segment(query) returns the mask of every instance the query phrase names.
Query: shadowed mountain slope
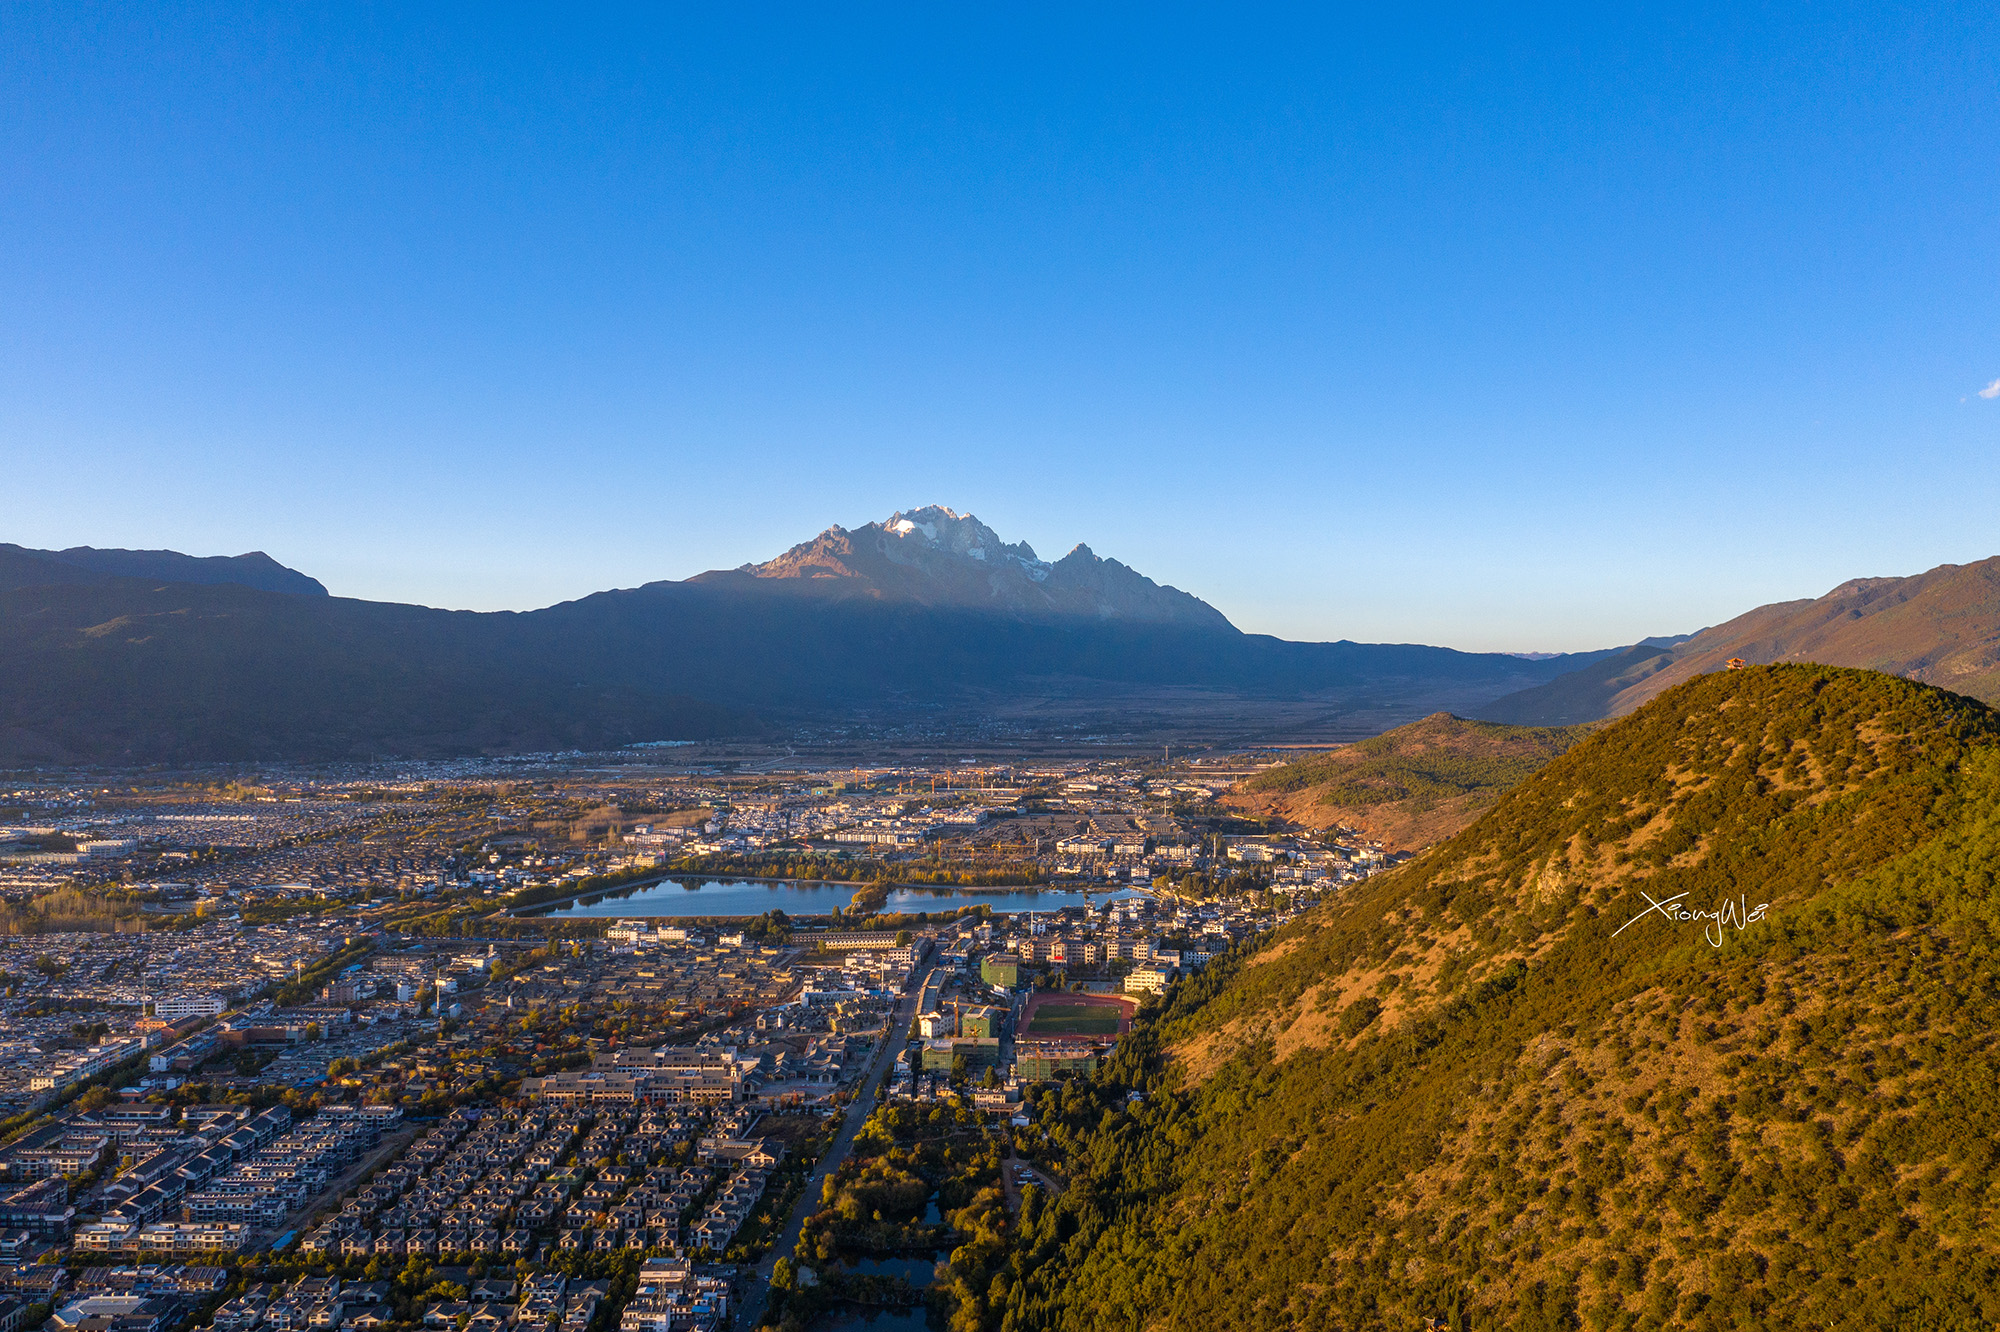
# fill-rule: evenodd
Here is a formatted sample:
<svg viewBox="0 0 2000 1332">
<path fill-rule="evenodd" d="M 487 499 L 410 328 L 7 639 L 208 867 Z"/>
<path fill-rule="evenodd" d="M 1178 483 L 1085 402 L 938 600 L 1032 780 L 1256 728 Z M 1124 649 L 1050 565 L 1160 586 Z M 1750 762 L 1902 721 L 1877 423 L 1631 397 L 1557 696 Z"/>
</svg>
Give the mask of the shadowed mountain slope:
<svg viewBox="0 0 2000 1332">
<path fill-rule="evenodd" d="M 1621 696 L 1676 662 L 1673 648 L 1641 644 L 1614 653 L 1544 684 L 1505 696 L 1479 709 L 1482 720 L 1532 726 L 1575 726 L 1609 717 Z"/>
<path fill-rule="evenodd" d="M 1097 1078 L 1040 1098 L 1034 1120 L 1069 1184 L 1059 1200 L 1031 1205 L 1005 1248 L 953 1254 L 960 1324 L 1016 1329 L 1411 1328 L 1428 1316 L 1456 1328 L 1973 1328 L 2000 1321 L 2000 1097 L 2000 718 L 1978 702 L 1879 673 L 1773 665 L 1687 681 L 1543 766 L 1464 833 L 1179 986 Z"/>
<path fill-rule="evenodd" d="M 0 757 L 49 762 L 150 762 L 190 760 L 333 759 L 607 747 L 642 740 L 752 733 L 761 725 L 746 712 L 612 679 L 583 680 L 557 644 L 520 635 L 511 617 L 265 592 L 232 585 L 192 585 L 110 578 L 85 585 L 0 589 Z"/>
<path fill-rule="evenodd" d="M 1025 545 L 1006 546 L 975 520 L 931 508 L 850 534 L 831 532 L 762 567 L 608 592 L 530 612 L 480 614 L 102 573 L 42 552 L 0 547 L 0 759 L 105 762 L 368 757 L 610 747 L 644 741 L 758 733 L 776 723 L 951 710 L 971 718 L 1076 694 L 1112 713 L 1146 691 L 1178 691 L 1221 700 L 1309 700 L 1312 711 L 1362 710 L 1398 721 L 1442 705 L 1467 706 L 1555 677 L 1588 656 L 1535 661 L 1421 646 L 1291 642 L 1239 632 L 1205 603 L 1082 550 L 1044 566 Z"/>
<path fill-rule="evenodd" d="M 1915 576 L 1852 579 L 1819 598 L 1765 605 L 1675 645 L 1667 657 L 1648 657 L 1643 646 L 1484 706 L 1477 714 L 1491 720 L 1531 724 L 1568 724 L 1624 714 L 1688 679 L 1720 668 L 1732 657 L 1759 664 L 1802 661 L 1879 670 L 2000 704 L 2000 557 L 1965 565 L 1943 565 Z"/>
<path fill-rule="evenodd" d="M 34 550 L 0 542 L 0 586 L 24 586 L 69 582 L 94 582 L 106 577 L 131 577 L 166 582 L 201 584 L 233 584 L 269 591 L 323 597 L 329 593 L 316 579 L 280 564 L 261 551 L 230 557 L 195 557 L 168 550 L 130 550 L 75 547 L 59 551 Z"/>
</svg>

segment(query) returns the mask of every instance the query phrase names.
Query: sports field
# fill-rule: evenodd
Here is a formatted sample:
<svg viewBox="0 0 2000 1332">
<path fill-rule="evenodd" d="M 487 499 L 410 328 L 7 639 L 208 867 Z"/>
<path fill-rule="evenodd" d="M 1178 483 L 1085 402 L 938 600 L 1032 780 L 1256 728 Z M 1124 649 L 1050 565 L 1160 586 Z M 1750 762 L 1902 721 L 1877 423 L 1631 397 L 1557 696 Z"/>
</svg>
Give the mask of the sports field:
<svg viewBox="0 0 2000 1332">
<path fill-rule="evenodd" d="M 1027 1031 L 1027 1035 L 1116 1035 L 1120 1032 L 1122 1013 L 1120 1008 L 1106 1005 L 1043 1003 L 1037 1007 Z"/>
<path fill-rule="evenodd" d="M 1023 1015 L 1022 1036 L 1032 1038 L 1118 1036 L 1129 1030 L 1130 1018 L 1137 1006 L 1133 1001 L 1122 996 L 1043 990 L 1032 994 Z"/>
</svg>

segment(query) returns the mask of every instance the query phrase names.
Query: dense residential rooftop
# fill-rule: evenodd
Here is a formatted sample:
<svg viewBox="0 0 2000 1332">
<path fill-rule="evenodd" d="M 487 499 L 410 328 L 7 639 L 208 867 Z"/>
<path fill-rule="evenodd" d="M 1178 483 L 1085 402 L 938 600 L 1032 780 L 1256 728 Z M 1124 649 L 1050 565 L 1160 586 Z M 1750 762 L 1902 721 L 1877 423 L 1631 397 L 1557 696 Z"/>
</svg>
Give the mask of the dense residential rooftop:
<svg viewBox="0 0 2000 1332">
<path fill-rule="evenodd" d="M 1 798 L 0 1111 L 23 1130 L 0 1154 L 0 1287 L 48 1307 L 55 1326 L 173 1332 L 204 1316 L 218 1332 L 551 1325 L 570 1332 L 719 1330 L 746 1290 L 730 1263 L 770 1252 L 838 1118 L 875 1103 L 940 1107 L 974 1137 L 1020 1132 L 1038 1091 L 1099 1067 L 1142 1006 L 1216 956 L 1386 863 L 1366 839 L 1244 824 L 1214 803 L 1225 784 L 1203 768 L 1126 760 L 747 772 L 600 768 L 547 756 L 333 773 L 261 772 L 174 782 L 22 785 Z M 737 885 L 758 910 L 658 917 L 650 909 L 699 910 L 714 882 Z M 463 1277 L 403 1281 L 419 1263 Z M 920 888 L 890 903 L 883 884 Z"/>
</svg>

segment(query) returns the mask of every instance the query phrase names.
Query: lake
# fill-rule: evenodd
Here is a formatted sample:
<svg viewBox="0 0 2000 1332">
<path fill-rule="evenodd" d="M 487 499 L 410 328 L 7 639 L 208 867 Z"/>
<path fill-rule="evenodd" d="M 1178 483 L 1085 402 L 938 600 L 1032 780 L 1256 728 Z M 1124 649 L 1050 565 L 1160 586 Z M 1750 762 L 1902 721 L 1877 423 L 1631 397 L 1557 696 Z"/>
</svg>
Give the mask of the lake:
<svg viewBox="0 0 2000 1332">
<path fill-rule="evenodd" d="M 845 1270 L 856 1274 L 899 1278 L 919 1289 L 927 1288 L 932 1282 L 937 1254 L 861 1258 L 849 1260 L 842 1265 Z"/>
<path fill-rule="evenodd" d="M 814 1323 L 812 1332 L 925 1332 L 928 1326 L 927 1311 L 922 1306 L 905 1310 L 845 1310 L 837 1311 Z"/>
<path fill-rule="evenodd" d="M 689 879 L 673 880 L 591 896 L 545 913 L 556 918 L 751 917 L 779 908 L 792 916 L 828 916 L 837 908 L 845 908 L 857 889 L 857 885 L 778 881 Z M 1072 905 L 1102 906 L 1107 901 L 1146 895 L 1133 888 L 1085 892 L 1068 889 L 1022 889 L 987 892 L 947 889 L 900 888 L 890 891 L 885 912 L 949 911 L 964 905 L 985 904 L 996 913 L 1046 912 Z"/>
</svg>

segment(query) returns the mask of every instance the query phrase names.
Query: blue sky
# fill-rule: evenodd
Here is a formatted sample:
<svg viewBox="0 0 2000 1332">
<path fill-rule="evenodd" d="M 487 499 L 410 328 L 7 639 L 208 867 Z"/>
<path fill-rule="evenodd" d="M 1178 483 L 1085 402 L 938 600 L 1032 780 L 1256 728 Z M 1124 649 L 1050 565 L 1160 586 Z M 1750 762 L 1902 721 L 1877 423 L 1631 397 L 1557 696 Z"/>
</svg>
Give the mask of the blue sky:
<svg viewBox="0 0 2000 1332">
<path fill-rule="evenodd" d="M 0 448 L 10 541 L 268 552 L 348 595 L 474 608 L 523 607 L 765 557 L 820 530 L 935 501 L 968 511 L 1053 558 L 1078 541 L 1206 598 L 1249 630 L 1511 650 L 1587 648 L 1692 628 L 1842 581 L 2000 555 L 2000 400 L 1978 392 L 2000 378 L 2000 20 L 1989 5 L 1336 13 L 1317 8 L 727 7 L 638 15 L 395 7 L 0 7 Z"/>
</svg>

